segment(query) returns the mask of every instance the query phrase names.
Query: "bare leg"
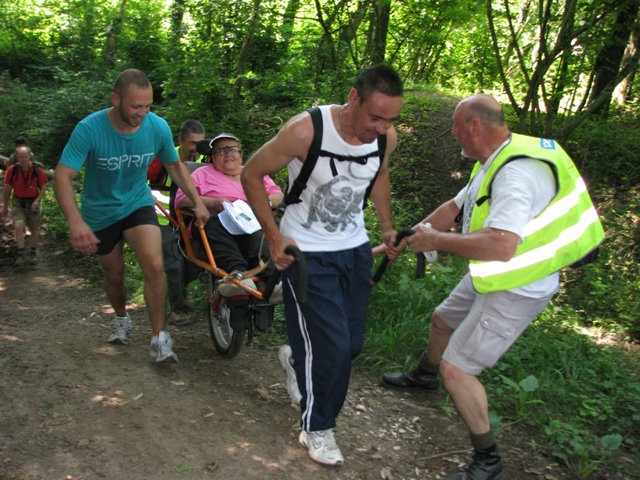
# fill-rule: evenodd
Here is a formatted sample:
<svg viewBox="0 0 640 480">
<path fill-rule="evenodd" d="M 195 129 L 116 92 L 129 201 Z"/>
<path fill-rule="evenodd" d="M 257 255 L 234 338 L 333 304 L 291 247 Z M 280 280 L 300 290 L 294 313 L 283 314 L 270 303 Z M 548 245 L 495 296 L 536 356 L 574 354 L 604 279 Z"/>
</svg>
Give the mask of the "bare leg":
<svg viewBox="0 0 640 480">
<path fill-rule="evenodd" d="M 21 220 L 14 221 L 15 239 L 17 246 L 17 248 L 21 249 L 25 247 L 25 229 L 24 222 Z"/>
<path fill-rule="evenodd" d="M 128 229 L 123 232 L 125 239 L 135 253 L 145 278 L 144 295 L 146 306 L 154 336 L 164 329 L 167 293 L 167 283 L 163 268 L 161 233 L 158 226 L 147 224 Z"/>
<path fill-rule="evenodd" d="M 466 373 L 444 360 L 441 362 L 441 372 L 446 387 L 449 392 L 460 415 L 472 434 L 479 435 L 488 432 L 491 428 L 488 416 L 488 403 L 485 389 L 476 377 Z"/>
<path fill-rule="evenodd" d="M 104 280 L 104 288 L 108 298 L 117 316 L 126 316 L 126 302 L 127 294 L 125 280 L 125 266 L 123 256 L 123 243 L 121 240 L 108 255 L 98 255 L 99 262 L 103 270 Z"/>
<path fill-rule="evenodd" d="M 36 248 L 37 247 L 38 237 L 38 229 L 36 228 L 37 229 L 30 230 L 29 242 L 29 246 L 32 248 Z"/>
<path fill-rule="evenodd" d="M 442 356 L 454 331 L 451 327 L 449 327 L 435 312 L 432 316 L 432 322 L 427 347 L 426 354 L 428 361 L 434 365 L 439 365 L 442 360 Z"/>
</svg>

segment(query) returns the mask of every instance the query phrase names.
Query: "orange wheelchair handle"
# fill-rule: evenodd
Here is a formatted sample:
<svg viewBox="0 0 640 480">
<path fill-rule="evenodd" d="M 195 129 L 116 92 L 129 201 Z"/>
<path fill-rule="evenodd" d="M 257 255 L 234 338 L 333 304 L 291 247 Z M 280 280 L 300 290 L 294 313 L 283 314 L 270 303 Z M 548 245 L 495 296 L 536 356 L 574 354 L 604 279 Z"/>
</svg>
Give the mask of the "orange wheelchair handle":
<svg viewBox="0 0 640 480">
<path fill-rule="evenodd" d="M 374 285 L 379 282 L 385 271 L 389 263 L 389 259 L 385 254 L 385 256 L 374 274 L 371 279 L 371 285 Z M 414 234 L 416 232 L 410 228 L 405 228 L 397 234 L 395 245 L 398 246 L 403 239 Z"/>
<path fill-rule="evenodd" d="M 305 303 L 307 299 L 307 292 L 308 274 L 306 265 L 306 261 L 301 251 L 297 247 L 290 245 L 285 248 L 285 253 L 286 253 L 294 257 L 298 271 L 298 279 L 294 289 L 298 303 Z M 263 297 L 268 300 L 273 292 L 276 285 L 280 279 L 281 274 L 281 270 L 276 270 L 270 277 L 263 294 Z"/>
</svg>

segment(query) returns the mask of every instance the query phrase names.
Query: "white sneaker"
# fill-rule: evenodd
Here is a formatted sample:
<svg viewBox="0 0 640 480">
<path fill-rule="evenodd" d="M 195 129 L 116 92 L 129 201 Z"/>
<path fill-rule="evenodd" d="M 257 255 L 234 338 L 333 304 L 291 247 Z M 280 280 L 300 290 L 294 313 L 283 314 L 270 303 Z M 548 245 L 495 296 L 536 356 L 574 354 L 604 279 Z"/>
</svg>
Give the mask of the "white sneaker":
<svg viewBox="0 0 640 480">
<path fill-rule="evenodd" d="M 152 338 L 150 346 L 150 356 L 155 359 L 157 363 L 177 363 L 177 355 L 172 350 L 172 346 L 173 342 L 169 333 L 161 330 L 158 335 L 153 337 Z"/>
<path fill-rule="evenodd" d="M 109 338 L 109 343 L 123 345 L 128 345 L 128 333 L 130 329 L 131 325 L 131 320 L 127 312 L 125 317 L 121 317 L 116 315 L 113 324 L 113 329 L 112 333 Z"/>
<path fill-rule="evenodd" d="M 269 298 L 269 303 L 272 305 L 282 304 L 283 302 L 283 288 L 282 283 L 280 280 L 275 286 L 270 297 Z"/>
<path fill-rule="evenodd" d="M 225 281 L 221 281 L 218 285 L 218 290 L 222 296 L 227 297 L 237 296 L 244 295 L 250 295 L 248 292 L 231 282 Z M 247 278 L 242 280 L 242 282 L 251 288 L 256 289 L 256 285 L 251 278 Z"/>
<path fill-rule="evenodd" d="M 299 437 L 300 444 L 308 448 L 309 456 L 316 462 L 328 465 L 340 465 L 344 463 L 344 458 L 335 440 L 332 428 L 327 430 L 310 432 L 302 431 Z"/>
<path fill-rule="evenodd" d="M 279 360 L 287 375 L 286 385 L 291 401 L 295 404 L 299 405 L 302 397 L 298 385 L 295 371 L 293 367 L 293 363 L 291 347 L 288 345 L 284 345 L 279 348 L 278 355 Z"/>
</svg>

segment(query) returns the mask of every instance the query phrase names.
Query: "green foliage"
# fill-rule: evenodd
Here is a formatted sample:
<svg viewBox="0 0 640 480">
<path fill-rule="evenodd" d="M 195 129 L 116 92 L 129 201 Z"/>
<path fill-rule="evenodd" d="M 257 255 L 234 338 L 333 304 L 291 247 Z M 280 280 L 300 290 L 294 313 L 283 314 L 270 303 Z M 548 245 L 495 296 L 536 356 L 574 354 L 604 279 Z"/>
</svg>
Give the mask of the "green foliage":
<svg viewBox="0 0 640 480">
<path fill-rule="evenodd" d="M 46 230 L 48 235 L 57 241 L 61 242 L 65 241 L 69 242 L 68 224 L 58 205 L 51 185 L 49 185 L 46 193 L 41 202 L 41 226 Z M 76 201 L 79 202 L 79 195 L 76 195 Z"/>
<path fill-rule="evenodd" d="M 394 368 L 406 369 L 415 365 L 415 360 L 425 349 L 433 310 L 444 298 L 462 276 L 467 264 L 459 259 L 448 258 L 443 255 L 438 263 L 428 265 L 423 279 L 416 279 L 415 274 L 407 272 L 415 272 L 415 256 L 407 252 L 390 265 L 379 283 L 373 287 L 370 299 L 365 349 L 358 360 L 369 366 L 388 365 Z"/>
<path fill-rule="evenodd" d="M 638 341 L 640 337 L 640 322 L 636 313 L 640 308 L 638 266 L 640 262 L 640 197 L 637 189 L 623 190 L 603 188 L 597 196 L 602 199 L 599 209 L 607 238 L 601 247 L 598 260 L 592 264 L 580 269 L 563 271 L 563 291 L 559 301 L 583 312 L 584 317 L 582 322 L 585 326 L 603 329 L 608 332 L 620 334 Z"/>
<path fill-rule="evenodd" d="M 17 80 L 11 81 L 6 74 L 0 77 L 0 89 L 3 93 L 0 97 L 0 123 L 3 127 L 1 142 L 2 150 L 8 153 L 13 152 L 15 136 L 25 135 L 38 161 L 48 168 L 54 167 L 71 133 L 79 121 L 90 113 L 108 106 L 111 83 L 104 80 L 90 80 L 80 75 L 74 75 L 59 72 L 54 83 L 44 86 L 29 87 Z"/>
<path fill-rule="evenodd" d="M 607 119 L 593 117 L 579 127 L 564 145 L 583 175 L 593 187 L 594 185 L 625 189 L 640 183 L 640 162 L 638 162 L 638 145 L 640 145 L 640 111 L 635 108 L 626 110 L 620 109 L 611 113 Z"/>
</svg>

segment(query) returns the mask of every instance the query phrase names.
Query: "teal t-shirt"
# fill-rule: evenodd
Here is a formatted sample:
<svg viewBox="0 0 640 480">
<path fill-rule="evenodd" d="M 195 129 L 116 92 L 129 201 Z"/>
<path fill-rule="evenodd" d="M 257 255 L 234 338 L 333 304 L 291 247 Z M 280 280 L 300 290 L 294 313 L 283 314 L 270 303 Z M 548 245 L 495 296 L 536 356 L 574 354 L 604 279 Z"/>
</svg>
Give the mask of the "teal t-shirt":
<svg viewBox="0 0 640 480">
<path fill-rule="evenodd" d="M 151 112 L 147 114 L 138 130 L 132 134 L 121 134 L 112 125 L 107 115 L 108 108 L 87 116 L 77 125 L 63 151 L 60 163 L 78 172 L 85 166 L 83 190 L 81 196 L 81 213 L 84 220 L 92 230 L 99 231 L 125 218 L 138 209 L 147 206 L 153 206 L 154 202 L 146 177 L 148 166 L 156 156 L 164 163 L 171 164 L 179 159 L 173 144 L 171 131 L 166 121 Z"/>
</svg>

